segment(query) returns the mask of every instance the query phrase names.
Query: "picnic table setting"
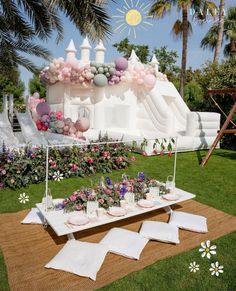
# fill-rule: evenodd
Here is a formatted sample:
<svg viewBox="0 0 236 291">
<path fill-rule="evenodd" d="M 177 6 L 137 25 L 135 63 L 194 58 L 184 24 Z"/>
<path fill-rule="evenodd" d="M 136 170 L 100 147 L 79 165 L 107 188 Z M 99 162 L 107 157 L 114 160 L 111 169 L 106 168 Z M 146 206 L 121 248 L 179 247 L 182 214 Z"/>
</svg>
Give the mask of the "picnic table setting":
<svg viewBox="0 0 236 291">
<path fill-rule="evenodd" d="M 48 194 L 43 197 L 42 202 L 36 204 L 36 208 L 32 208 L 31 210 L 22 222 L 24 224 L 40 224 L 47 228 L 49 225 L 58 236 L 67 235 L 68 239 L 66 243 L 50 262 L 48 262 L 44 267 L 73 273 L 77 275 L 90 278 L 96 280 L 97 273 L 102 265 L 107 253 L 110 252 L 134 260 L 139 260 L 142 252 L 149 240 L 160 241 L 165 243 L 180 244 L 179 233 L 179 229 L 183 229 L 195 232 L 203 233 L 207 233 L 207 221 L 205 217 L 191 213 L 179 211 L 173 211 L 170 206 L 187 200 L 194 199 L 195 195 L 175 187 L 174 176 L 168 176 L 165 183 L 146 177 L 144 172 L 139 172 L 136 178 L 130 178 L 125 174 L 123 174 L 120 182 L 113 182 L 109 177 L 101 178 L 99 185 L 89 188 L 82 187 L 70 194 L 67 198 L 53 199 L 51 194 L 51 190 L 48 188 Z M 118 221 L 123 220 L 163 208 L 169 215 L 168 221 L 164 222 L 146 220 L 142 222 L 139 232 L 132 231 L 119 227 L 112 227 L 112 223 Z M 109 230 L 102 240 L 98 243 L 85 242 L 75 239 L 74 233 L 97 227 L 110 224 Z"/>
</svg>

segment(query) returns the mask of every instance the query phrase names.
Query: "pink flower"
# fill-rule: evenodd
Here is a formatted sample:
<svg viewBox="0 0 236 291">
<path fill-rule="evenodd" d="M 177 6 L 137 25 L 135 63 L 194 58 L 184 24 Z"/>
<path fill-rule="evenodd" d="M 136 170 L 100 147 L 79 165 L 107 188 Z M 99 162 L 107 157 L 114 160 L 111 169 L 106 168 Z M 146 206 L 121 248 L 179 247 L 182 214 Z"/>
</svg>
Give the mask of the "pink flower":
<svg viewBox="0 0 236 291">
<path fill-rule="evenodd" d="M 71 194 L 69 198 L 70 200 L 71 201 L 75 201 L 77 199 L 77 195 L 72 194 L 72 196 Z"/>
<path fill-rule="evenodd" d="M 158 153 L 157 149 L 154 149 L 153 152 L 154 156 L 155 155 Z"/>
<path fill-rule="evenodd" d="M 75 208 L 77 209 L 75 210 L 80 210 L 84 207 L 80 204 L 76 204 Z"/>
<path fill-rule="evenodd" d="M 104 199 L 100 198 L 99 200 L 98 198 L 98 202 L 101 204 L 105 203 L 104 202 Z"/>
<path fill-rule="evenodd" d="M 102 153 L 102 156 L 105 158 L 109 159 L 110 157 L 110 153 L 107 151 L 106 151 Z"/>
<path fill-rule="evenodd" d="M 164 156 L 164 152 L 163 149 L 160 153 L 161 156 Z"/>
<path fill-rule="evenodd" d="M 76 170 L 77 172 L 78 166 L 76 164 L 72 164 L 71 169 L 71 171 L 75 172 Z"/>
<path fill-rule="evenodd" d="M 124 157 L 120 156 L 116 159 L 118 163 L 119 163 L 123 162 L 123 158 Z"/>
<path fill-rule="evenodd" d="M 105 194 L 110 195 L 112 192 L 112 190 L 108 188 L 105 188 L 104 191 Z"/>
<path fill-rule="evenodd" d="M 109 201 L 111 203 L 115 202 L 114 201 L 110 196 Z"/>
<path fill-rule="evenodd" d="M 131 156 L 130 159 L 131 161 L 135 161 L 137 159 L 133 156 Z"/>
<path fill-rule="evenodd" d="M 0 183 L 0 189 L 3 189 L 4 187 L 4 185 L 1 181 Z"/>
<path fill-rule="evenodd" d="M 90 165 L 91 164 L 93 163 L 93 159 L 92 158 L 88 158 L 87 161 Z"/>
<path fill-rule="evenodd" d="M 172 156 L 172 152 L 170 150 L 168 153 L 169 158 L 170 157 Z"/>
<path fill-rule="evenodd" d="M 143 156 L 147 156 L 147 154 L 144 150 L 142 153 Z"/>
<path fill-rule="evenodd" d="M 1 173 L 3 175 L 7 174 L 6 173 L 6 170 L 4 168 Z"/>
</svg>

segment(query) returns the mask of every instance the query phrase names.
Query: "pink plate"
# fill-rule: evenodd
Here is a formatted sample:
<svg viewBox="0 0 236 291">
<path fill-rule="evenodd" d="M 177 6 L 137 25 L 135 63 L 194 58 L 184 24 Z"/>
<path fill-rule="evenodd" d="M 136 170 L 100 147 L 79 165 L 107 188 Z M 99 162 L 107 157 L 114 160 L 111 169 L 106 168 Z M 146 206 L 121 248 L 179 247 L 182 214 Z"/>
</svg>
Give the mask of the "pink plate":
<svg viewBox="0 0 236 291">
<path fill-rule="evenodd" d="M 179 195 L 175 194 L 164 194 L 166 195 L 162 195 L 162 198 L 166 200 L 173 201 L 177 200 L 181 197 Z"/>
<path fill-rule="evenodd" d="M 137 203 L 140 207 L 147 208 L 152 208 L 154 206 L 154 202 L 150 200 L 149 200 L 142 199 L 137 202 Z"/>
<path fill-rule="evenodd" d="M 87 216 L 83 215 L 77 215 L 79 216 L 75 216 L 68 218 L 67 222 L 70 224 L 78 226 L 87 224 L 87 222 L 88 224 L 90 220 Z"/>
<path fill-rule="evenodd" d="M 110 207 L 108 211 L 106 212 L 110 215 L 115 216 L 123 216 L 127 214 L 127 210 L 123 208 L 119 207 Z"/>
</svg>

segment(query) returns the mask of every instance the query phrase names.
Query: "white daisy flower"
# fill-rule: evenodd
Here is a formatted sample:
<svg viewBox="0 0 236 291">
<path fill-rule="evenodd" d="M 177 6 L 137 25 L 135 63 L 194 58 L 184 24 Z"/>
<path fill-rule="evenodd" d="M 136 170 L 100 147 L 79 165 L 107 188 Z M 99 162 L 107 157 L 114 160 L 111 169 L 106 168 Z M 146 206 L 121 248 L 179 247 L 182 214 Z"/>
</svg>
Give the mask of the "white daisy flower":
<svg viewBox="0 0 236 291">
<path fill-rule="evenodd" d="M 211 268 L 209 269 L 211 273 L 212 276 L 214 276 L 214 275 L 218 277 L 220 273 L 223 273 L 223 268 L 224 268 L 221 264 L 220 266 L 218 261 L 214 263 L 211 263 Z"/>
<path fill-rule="evenodd" d="M 54 172 L 53 177 L 54 180 L 60 182 L 63 178 L 63 174 L 61 173 L 59 172 L 61 171 L 56 171 L 58 172 Z"/>
<path fill-rule="evenodd" d="M 190 272 L 192 272 L 197 273 L 195 272 L 199 271 L 199 266 L 200 265 L 196 264 L 195 260 L 194 262 L 191 262 L 189 266 Z"/>
<path fill-rule="evenodd" d="M 19 198 L 18 198 L 20 203 L 23 203 L 24 204 L 29 201 L 29 196 L 24 193 L 20 194 Z"/>
<path fill-rule="evenodd" d="M 205 241 L 207 242 L 202 242 L 201 245 L 201 249 L 200 247 L 199 252 L 202 252 L 201 257 L 203 257 L 204 259 L 205 255 L 209 260 L 211 257 L 211 255 L 215 255 L 216 253 L 215 248 L 216 250 L 216 245 L 213 245 L 211 246 L 210 240 Z"/>
</svg>

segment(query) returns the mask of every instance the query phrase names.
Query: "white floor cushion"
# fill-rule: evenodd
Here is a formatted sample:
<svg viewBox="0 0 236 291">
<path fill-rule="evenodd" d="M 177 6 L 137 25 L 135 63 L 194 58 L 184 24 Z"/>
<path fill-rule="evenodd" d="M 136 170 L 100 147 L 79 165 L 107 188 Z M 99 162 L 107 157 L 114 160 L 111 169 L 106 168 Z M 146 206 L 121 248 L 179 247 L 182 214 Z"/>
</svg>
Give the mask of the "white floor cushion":
<svg viewBox="0 0 236 291">
<path fill-rule="evenodd" d="M 139 233 L 120 228 L 112 228 L 107 234 L 100 242 L 102 244 L 106 245 L 108 248 L 110 252 L 126 257 L 133 259 L 137 259 L 138 260 L 143 249 L 148 242 L 148 239 L 141 236 Z"/>
<path fill-rule="evenodd" d="M 23 224 L 43 224 L 43 217 L 42 215 L 37 208 L 32 208 L 31 210 L 26 216 L 23 221 L 20 222 Z"/>
<path fill-rule="evenodd" d="M 169 224 L 172 225 L 176 226 L 183 229 L 189 230 L 195 232 L 205 233 L 208 232 L 207 225 L 207 220 L 205 217 L 188 213 L 177 211 L 173 211 L 175 212 L 172 212 L 170 217 Z"/>
<path fill-rule="evenodd" d="M 73 240 L 69 240 L 64 246 L 58 254 L 44 267 L 51 268 L 61 270 L 68 272 L 73 273 L 77 275 L 91 278 L 92 280 L 96 280 L 96 276 L 103 262 L 108 251 L 107 246 L 95 243 L 90 243 Z"/>
<path fill-rule="evenodd" d="M 155 221 L 144 221 L 141 228 L 139 234 L 148 239 L 162 241 L 162 242 L 173 243 L 177 244 L 180 242 L 179 239 L 179 229 L 175 225 L 171 225 L 167 223 Z"/>
</svg>

